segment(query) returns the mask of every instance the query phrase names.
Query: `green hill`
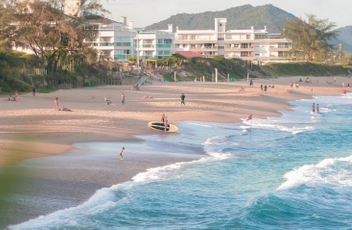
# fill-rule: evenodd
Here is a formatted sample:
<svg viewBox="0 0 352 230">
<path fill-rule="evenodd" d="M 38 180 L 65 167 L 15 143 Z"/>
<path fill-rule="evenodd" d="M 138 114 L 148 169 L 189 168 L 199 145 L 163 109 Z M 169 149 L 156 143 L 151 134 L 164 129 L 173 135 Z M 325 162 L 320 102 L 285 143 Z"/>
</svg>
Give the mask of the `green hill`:
<svg viewBox="0 0 352 230">
<path fill-rule="evenodd" d="M 340 28 L 336 31 L 339 31 L 339 35 L 337 37 L 338 39 L 347 44 L 351 46 L 352 46 L 352 26 L 347 26 L 345 27 Z"/>
<path fill-rule="evenodd" d="M 242 29 L 248 29 L 252 26 L 257 29 L 264 28 L 265 25 L 269 32 L 277 32 L 277 26 L 281 27 L 284 26 L 283 19 L 290 19 L 295 18 L 295 16 L 272 5 L 266 5 L 254 7 L 250 5 L 245 5 L 228 9 L 222 11 L 198 13 L 196 14 L 178 14 L 160 22 L 151 25 L 144 28 L 147 30 L 155 30 L 166 29 L 168 24 L 172 24 L 183 30 L 193 30 L 197 29 L 201 30 L 206 29 L 214 29 L 214 18 L 227 18 L 227 30 Z"/>
</svg>

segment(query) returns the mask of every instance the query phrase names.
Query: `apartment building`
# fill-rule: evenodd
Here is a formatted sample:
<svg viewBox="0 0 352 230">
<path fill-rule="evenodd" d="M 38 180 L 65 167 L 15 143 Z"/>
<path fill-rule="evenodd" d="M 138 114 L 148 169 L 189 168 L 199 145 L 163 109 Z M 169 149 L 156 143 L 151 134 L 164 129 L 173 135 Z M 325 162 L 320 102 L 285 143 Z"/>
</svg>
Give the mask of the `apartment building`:
<svg viewBox="0 0 352 230">
<path fill-rule="evenodd" d="M 281 62 L 290 60 L 293 58 L 286 53 L 292 48 L 292 41 L 282 37 L 279 33 L 273 34 L 268 32 L 266 28 L 257 30 L 252 27 L 247 30 L 230 30 L 226 31 L 227 18 L 215 18 L 214 30 L 180 30 L 177 26 L 175 33 L 175 51 L 191 51 L 200 53 L 209 57 L 213 57 L 218 55 L 227 58 L 238 58 L 255 62 Z"/>
<path fill-rule="evenodd" d="M 94 29 L 99 31 L 97 38 L 93 41 L 84 41 L 98 50 L 99 57 L 120 62 L 125 62 L 132 57 L 137 57 L 141 60 L 152 59 L 162 59 L 174 54 L 174 35 L 167 31 L 144 31 L 143 28 L 134 28 L 133 20 L 127 23 L 126 17 L 121 17 L 121 22 L 117 22 L 109 19 L 104 18 L 90 19 L 87 26 L 93 26 Z"/>
<path fill-rule="evenodd" d="M 150 59 L 155 59 L 159 60 L 171 56 L 174 52 L 174 35 L 172 32 L 164 31 L 137 31 L 135 39 L 136 56 L 143 60 Z"/>
</svg>

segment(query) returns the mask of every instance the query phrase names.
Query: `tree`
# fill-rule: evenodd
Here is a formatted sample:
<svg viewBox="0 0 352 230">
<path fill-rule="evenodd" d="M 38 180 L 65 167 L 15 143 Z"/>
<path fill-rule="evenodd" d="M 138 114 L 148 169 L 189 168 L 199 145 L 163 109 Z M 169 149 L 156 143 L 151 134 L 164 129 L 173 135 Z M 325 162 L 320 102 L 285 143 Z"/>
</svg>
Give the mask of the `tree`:
<svg viewBox="0 0 352 230">
<path fill-rule="evenodd" d="M 284 20 L 286 27 L 279 28 L 279 29 L 283 36 L 287 38 L 292 39 L 293 43 L 291 52 L 302 52 L 306 60 L 310 61 L 316 58 L 325 56 L 327 52 L 331 51 L 333 49 L 333 45 L 329 44 L 329 40 L 336 37 L 338 33 L 334 29 L 336 26 L 336 24 L 327 20 L 329 19 L 319 19 L 314 15 L 310 14 L 306 14 L 307 20 L 301 18 L 297 18 L 290 20 Z"/>
<path fill-rule="evenodd" d="M 93 49 L 84 43 L 84 39 L 91 41 L 95 39 L 97 31 L 85 25 L 85 14 L 69 16 L 64 14 L 62 11 L 64 0 L 50 0 L 52 1 L 30 0 L 17 1 L 9 0 L 4 0 L 0 6 L 0 31 L 6 31 L 6 33 L 0 33 L 0 39 L 6 39 L 9 45 L 29 48 L 38 57 L 49 72 L 56 72 L 59 65 L 68 67 L 72 70 L 72 65 L 81 64 L 83 60 L 95 62 L 91 58 L 97 55 L 92 55 Z M 98 4 L 98 0 L 80 0 L 80 11 L 85 12 L 87 10 L 94 11 L 107 12 Z"/>
</svg>

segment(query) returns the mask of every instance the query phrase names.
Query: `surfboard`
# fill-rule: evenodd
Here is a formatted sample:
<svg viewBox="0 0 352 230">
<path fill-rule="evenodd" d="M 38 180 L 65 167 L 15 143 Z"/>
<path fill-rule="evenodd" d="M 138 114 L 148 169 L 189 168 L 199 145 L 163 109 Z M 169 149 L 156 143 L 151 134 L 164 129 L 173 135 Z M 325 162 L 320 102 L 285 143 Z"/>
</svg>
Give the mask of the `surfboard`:
<svg viewBox="0 0 352 230">
<path fill-rule="evenodd" d="M 154 121 L 148 123 L 148 127 L 154 130 L 160 131 L 164 131 L 164 123 L 155 121 Z M 167 127 L 166 132 L 173 133 L 178 131 L 178 127 L 172 124 L 168 124 Z"/>
</svg>

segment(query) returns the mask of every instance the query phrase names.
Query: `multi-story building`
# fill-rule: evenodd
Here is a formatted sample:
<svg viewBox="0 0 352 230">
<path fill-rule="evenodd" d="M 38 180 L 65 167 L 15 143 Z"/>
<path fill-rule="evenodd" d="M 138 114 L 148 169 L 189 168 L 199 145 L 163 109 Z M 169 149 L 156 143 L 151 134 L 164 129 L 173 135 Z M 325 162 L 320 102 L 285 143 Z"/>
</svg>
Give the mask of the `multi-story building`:
<svg viewBox="0 0 352 230">
<path fill-rule="evenodd" d="M 148 59 L 156 59 L 160 60 L 170 56 L 174 53 L 174 35 L 172 32 L 164 31 L 138 31 L 135 39 L 136 49 L 136 53 L 138 57 L 143 60 Z"/>
<path fill-rule="evenodd" d="M 142 60 L 149 59 L 162 59 L 171 55 L 174 54 L 174 35 L 167 31 L 145 31 L 141 28 L 134 28 L 133 21 L 130 21 L 127 26 L 126 17 L 121 17 L 121 22 L 118 22 L 103 18 L 93 19 L 88 20 L 88 26 L 92 26 L 99 31 L 97 38 L 93 41 L 84 41 L 90 44 L 98 50 L 98 53 L 101 58 L 113 60 L 120 62 L 126 62 L 131 57 L 135 57 Z"/>
<path fill-rule="evenodd" d="M 293 58 L 287 55 L 287 53 L 291 48 L 292 41 L 284 38 L 278 33 L 274 34 L 269 33 L 266 28 L 260 30 L 256 30 L 252 27 L 248 30 L 232 30 L 226 31 L 227 18 L 215 18 L 215 30 L 180 30 L 176 26 L 175 39 L 175 47 L 176 51 L 180 50 L 197 52 L 207 56 L 207 57 L 222 56 L 226 58 L 237 58 L 260 62 L 272 62 L 287 61 Z"/>
<path fill-rule="evenodd" d="M 111 21 L 113 20 L 103 18 L 91 19 L 87 20 L 88 24 L 87 26 L 91 26 L 96 30 L 98 30 L 98 35 L 95 41 L 86 41 L 84 42 L 90 44 L 98 50 L 98 54 L 100 58 L 109 59 L 109 60 L 126 61 L 131 57 L 135 56 L 135 48 L 134 39 L 136 35 L 136 31 L 133 30 L 133 22 L 130 22 L 127 26 L 124 16 L 122 22 Z"/>
</svg>

